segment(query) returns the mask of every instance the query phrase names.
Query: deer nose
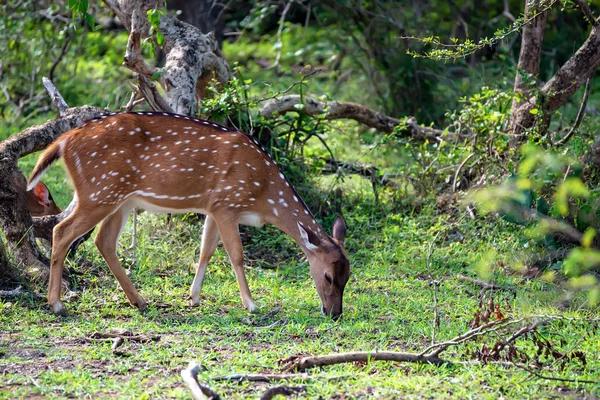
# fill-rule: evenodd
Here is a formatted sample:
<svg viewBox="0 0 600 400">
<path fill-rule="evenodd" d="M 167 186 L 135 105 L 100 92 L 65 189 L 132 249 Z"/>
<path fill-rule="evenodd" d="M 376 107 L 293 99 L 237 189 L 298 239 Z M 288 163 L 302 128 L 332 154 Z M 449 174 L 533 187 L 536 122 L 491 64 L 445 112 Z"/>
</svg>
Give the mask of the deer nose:
<svg viewBox="0 0 600 400">
<path fill-rule="evenodd" d="M 342 312 L 340 311 L 338 312 L 332 309 L 329 313 L 323 305 L 321 309 L 322 314 L 326 316 L 330 316 L 332 319 L 336 320 L 341 316 Z"/>
</svg>

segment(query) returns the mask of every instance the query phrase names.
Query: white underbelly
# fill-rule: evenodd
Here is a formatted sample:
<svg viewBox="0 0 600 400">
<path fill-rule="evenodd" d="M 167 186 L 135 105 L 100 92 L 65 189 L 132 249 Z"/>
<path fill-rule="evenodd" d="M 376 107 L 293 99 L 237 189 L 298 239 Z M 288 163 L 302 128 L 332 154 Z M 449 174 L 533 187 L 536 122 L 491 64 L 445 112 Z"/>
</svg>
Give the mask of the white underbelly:
<svg viewBox="0 0 600 400">
<path fill-rule="evenodd" d="M 160 206 L 147 201 L 140 197 L 136 197 L 131 199 L 132 205 L 142 208 L 147 211 L 153 213 L 169 213 L 173 214 L 184 213 L 194 213 L 207 214 L 207 210 L 200 208 L 190 208 L 184 207 L 180 208 Z"/>
<path fill-rule="evenodd" d="M 132 206 L 141 208 L 152 213 L 169 213 L 173 214 L 188 213 L 197 213 L 207 215 L 208 213 L 204 208 L 184 208 L 168 207 L 157 205 L 145 200 L 141 197 L 135 197 L 130 199 Z M 251 212 L 241 212 L 238 219 L 238 224 L 258 227 L 263 226 L 265 222 L 259 214 Z"/>
</svg>

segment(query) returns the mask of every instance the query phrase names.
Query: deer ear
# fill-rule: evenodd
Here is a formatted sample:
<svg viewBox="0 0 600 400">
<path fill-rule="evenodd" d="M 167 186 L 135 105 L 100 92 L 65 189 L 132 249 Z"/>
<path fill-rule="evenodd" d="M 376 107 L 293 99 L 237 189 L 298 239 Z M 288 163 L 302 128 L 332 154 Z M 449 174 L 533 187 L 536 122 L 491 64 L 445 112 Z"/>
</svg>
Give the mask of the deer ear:
<svg viewBox="0 0 600 400">
<path fill-rule="evenodd" d="M 315 233 L 310 230 L 306 228 L 298 221 L 298 228 L 304 245 L 307 249 L 312 251 L 316 250 L 321 243 L 320 239 L 319 239 Z"/>
<path fill-rule="evenodd" d="M 346 224 L 344 218 L 341 216 L 337 216 L 334 222 L 332 232 L 333 238 L 337 240 L 340 244 L 343 244 L 346 236 Z"/>
<path fill-rule="evenodd" d="M 43 206 L 45 207 L 49 207 L 50 205 L 50 194 L 48 188 L 42 182 L 38 182 L 33 188 L 33 192 L 38 203 Z"/>
</svg>

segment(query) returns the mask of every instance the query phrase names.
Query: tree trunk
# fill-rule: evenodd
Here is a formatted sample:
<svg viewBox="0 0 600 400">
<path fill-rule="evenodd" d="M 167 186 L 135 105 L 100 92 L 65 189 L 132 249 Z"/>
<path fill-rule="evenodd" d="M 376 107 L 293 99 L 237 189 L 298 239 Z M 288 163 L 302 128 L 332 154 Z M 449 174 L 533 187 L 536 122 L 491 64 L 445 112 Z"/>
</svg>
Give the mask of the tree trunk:
<svg viewBox="0 0 600 400">
<path fill-rule="evenodd" d="M 519 141 L 524 125 L 533 125 L 534 119 L 534 115 L 527 111 L 524 115 L 519 115 L 519 109 L 523 103 L 530 100 L 531 84 L 523 81 L 523 73 L 528 75 L 528 80 L 536 81 L 538 75 L 545 27 L 549 10 L 546 10 L 537 14 L 532 21 L 523 27 L 520 53 L 514 85 L 514 92 L 517 97 L 513 100 L 512 109 L 513 118 L 511 120 L 510 131 L 513 136 L 511 143 L 515 143 Z M 544 0 L 526 1 L 524 16 L 528 16 L 539 10 L 544 4 Z"/>
<path fill-rule="evenodd" d="M 546 130 L 554 112 L 564 105 L 589 77 L 593 75 L 600 62 L 600 18 L 595 20 L 588 38 L 575 53 L 539 91 L 538 97 L 532 96 L 515 107 L 513 103 L 513 111 L 511 119 L 511 132 L 515 135 L 511 139 L 511 145 L 515 146 L 524 139 L 523 131 L 536 125 L 536 115 L 541 115 L 540 126 L 542 130 Z M 522 52 L 519 63 L 521 65 L 521 58 L 528 58 L 528 54 Z M 540 107 L 537 113 L 533 114 L 532 109 Z M 515 82 L 515 90 L 517 90 L 517 82 Z"/>
<path fill-rule="evenodd" d="M 26 192 L 26 181 L 17 164 L 19 158 L 45 148 L 61 134 L 80 125 L 85 121 L 97 117 L 107 111 L 94 107 L 82 107 L 67 109 L 59 119 L 49 121 L 42 125 L 30 128 L 19 134 L 11 137 L 0 144 L 0 227 L 3 231 L 7 241 L 7 246 L 16 265 L 11 267 L 8 263 L 0 265 L 4 270 L 0 272 L 1 276 L 20 276 L 22 269 L 30 279 L 44 281 L 47 273 L 48 260 L 39 251 L 34 239 L 33 222 L 27 205 Z"/>
<path fill-rule="evenodd" d="M 166 92 L 166 101 L 171 111 L 180 114 L 193 115 L 197 113 L 197 100 L 204 97 L 206 84 L 213 78 L 223 85 L 229 81 L 230 75 L 229 66 L 224 58 L 212 33 L 204 34 L 195 27 L 166 14 L 161 16 L 159 29 L 164 37 L 163 49 L 166 54 L 166 62 L 161 75 L 160 82 Z M 149 25 L 146 15 L 148 10 L 158 6 L 154 0 L 105 0 L 105 2 L 118 17 L 131 33 L 124 64 L 138 74 L 150 77 L 159 71 L 155 68 L 149 66 L 143 61 L 139 47 L 139 39 L 148 37 Z"/>
</svg>

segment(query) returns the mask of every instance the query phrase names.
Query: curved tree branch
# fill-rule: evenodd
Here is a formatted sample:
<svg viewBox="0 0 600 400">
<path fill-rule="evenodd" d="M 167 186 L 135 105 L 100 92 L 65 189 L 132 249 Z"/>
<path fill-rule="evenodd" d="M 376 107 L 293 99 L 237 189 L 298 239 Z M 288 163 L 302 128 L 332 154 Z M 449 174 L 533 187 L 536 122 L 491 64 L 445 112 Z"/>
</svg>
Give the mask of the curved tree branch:
<svg viewBox="0 0 600 400">
<path fill-rule="evenodd" d="M 302 98 L 298 95 L 287 95 L 279 98 L 270 100 L 263 105 L 259 111 L 259 115 L 268 118 L 273 118 L 278 115 L 290 112 L 296 112 L 315 117 L 320 116 L 328 120 L 341 119 L 351 119 L 368 126 L 387 133 L 398 132 L 395 128 L 404 122 L 400 120 L 383 114 L 358 104 L 348 102 L 328 101 L 322 101 L 306 96 Z M 413 116 L 405 122 L 403 127 L 400 131 L 400 135 L 420 140 L 428 140 L 437 141 L 441 140 L 452 141 L 457 140 L 458 136 L 453 133 L 419 125 Z"/>
</svg>

